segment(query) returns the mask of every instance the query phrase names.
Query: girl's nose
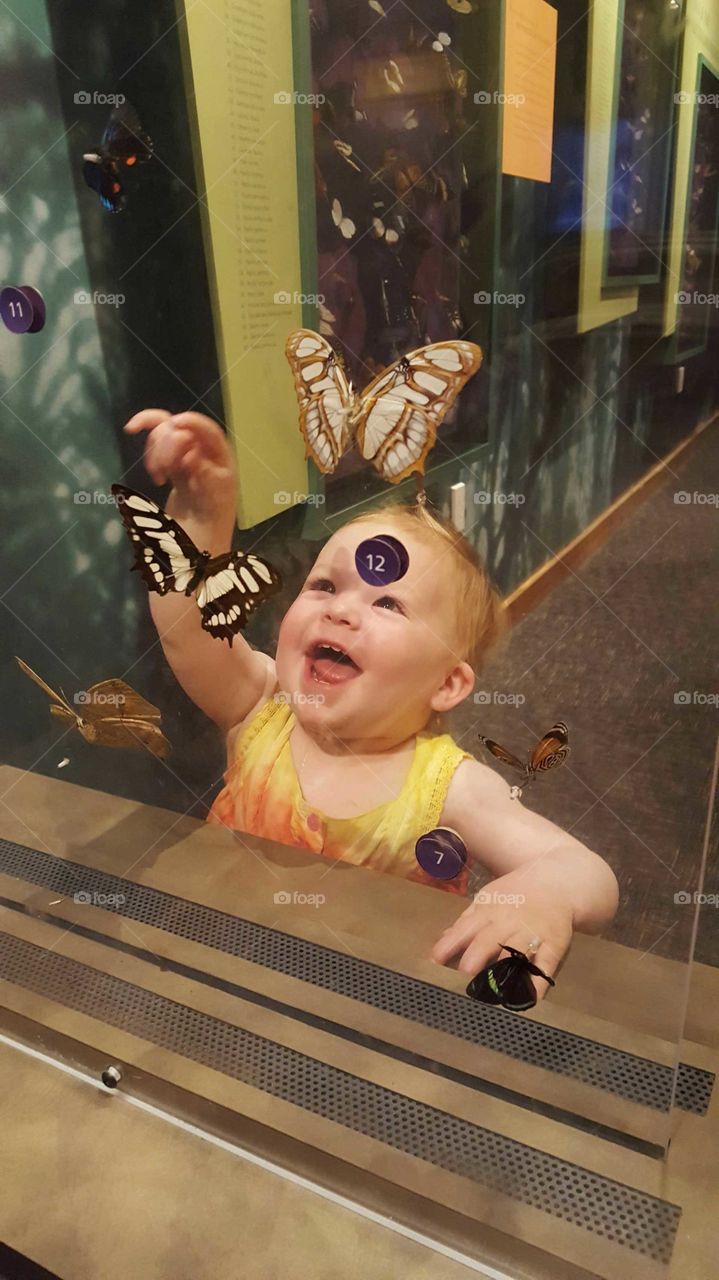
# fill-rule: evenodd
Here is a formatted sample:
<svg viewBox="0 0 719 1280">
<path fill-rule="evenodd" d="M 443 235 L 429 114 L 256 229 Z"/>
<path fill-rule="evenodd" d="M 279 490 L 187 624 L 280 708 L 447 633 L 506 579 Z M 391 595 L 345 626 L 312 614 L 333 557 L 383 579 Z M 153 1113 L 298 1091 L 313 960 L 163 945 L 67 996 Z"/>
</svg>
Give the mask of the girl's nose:
<svg viewBox="0 0 719 1280">
<path fill-rule="evenodd" d="M 325 614 L 327 620 L 335 624 L 346 624 L 356 628 L 359 622 L 359 610 L 357 604 L 348 598 L 335 597 L 326 607 Z"/>
</svg>

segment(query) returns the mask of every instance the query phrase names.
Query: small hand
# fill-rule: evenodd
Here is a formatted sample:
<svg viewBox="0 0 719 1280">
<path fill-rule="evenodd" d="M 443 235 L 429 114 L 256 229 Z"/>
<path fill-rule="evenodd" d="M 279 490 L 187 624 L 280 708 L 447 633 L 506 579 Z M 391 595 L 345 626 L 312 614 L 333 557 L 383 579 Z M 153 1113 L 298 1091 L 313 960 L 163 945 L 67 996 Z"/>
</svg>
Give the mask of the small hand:
<svg viewBox="0 0 719 1280">
<path fill-rule="evenodd" d="M 152 480 L 160 486 L 170 480 L 173 488 L 165 510 L 184 525 L 188 521 L 197 521 L 199 525 L 226 528 L 231 538 L 235 517 L 235 469 L 231 447 L 219 425 L 203 414 L 188 412 L 171 415 L 163 409 L 145 409 L 134 415 L 125 425 L 124 430 L 129 434 L 148 433 L 144 453 L 145 467 Z"/>
<path fill-rule="evenodd" d="M 440 937 L 431 952 L 431 960 L 443 964 L 461 953 L 457 970 L 473 977 L 502 954 L 500 944 L 508 944 L 526 953 L 529 942 L 533 939 L 540 939 L 540 946 L 529 959 L 549 976 L 555 976 L 570 946 L 573 928 L 573 914 L 571 904 L 557 892 L 556 885 L 541 885 L 541 874 L 534 874 L 525 867 L 492 881 L 483 888 L 477 898 Z M 539 1000 L 543 999 L 550 985 L 541 978 L 532 977 Z"/>
</svg>

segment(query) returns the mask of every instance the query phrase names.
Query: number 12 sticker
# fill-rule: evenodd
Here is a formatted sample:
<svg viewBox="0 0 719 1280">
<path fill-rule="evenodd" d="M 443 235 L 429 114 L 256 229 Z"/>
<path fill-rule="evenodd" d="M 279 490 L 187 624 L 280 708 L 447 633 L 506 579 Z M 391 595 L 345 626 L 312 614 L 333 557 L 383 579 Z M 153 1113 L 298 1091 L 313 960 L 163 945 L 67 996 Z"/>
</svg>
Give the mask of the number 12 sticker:
<svg viewBox="0 0 719 1280">
<path fill-rule="evenodd" d="M 364 581 L 373 586 L 384 586 L 396 581 L 405 575 L 409 566 L 409 555 L 401 542 L 391 535 L 383 535 L 367 539 L 360 543 L 355 552 L 355 564 L 358 572 Z"/>
</svg>

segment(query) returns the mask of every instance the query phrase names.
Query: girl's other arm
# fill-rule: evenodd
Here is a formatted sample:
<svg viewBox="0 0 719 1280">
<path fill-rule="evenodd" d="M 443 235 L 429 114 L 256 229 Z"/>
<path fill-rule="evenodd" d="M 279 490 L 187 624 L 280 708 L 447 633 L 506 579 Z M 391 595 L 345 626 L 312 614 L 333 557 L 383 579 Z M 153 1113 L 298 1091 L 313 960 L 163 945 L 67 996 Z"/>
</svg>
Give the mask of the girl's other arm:
<svg viewBox="0 0 719 1280">
<path fill-rule="evenodd" d="M 457 955 L 459 971 L 475 975 L 500 953 L 505 944 L 526 952 L 533 939 L 538 945 L 532 961 L 549 977 L 557 974 L 570 946 L 574 930 L 597 934 L 611 922 L 617 910 L 619 895 L 617 880 L 608 864 L 574 837 L 540 815 L 524 808 L 518 800 L 511 799 L 509 785 L 493 770 L 475 760 L 464 760 L 455 771 L 440 822 L 457 830 L 470 852 L 494 877 L 436 943 L 430 955 L 435 962 L 445 964 Z M 540 1000 L 547 994 L 548 984 L 538 976 L 531 978 Z"/>
</svg>

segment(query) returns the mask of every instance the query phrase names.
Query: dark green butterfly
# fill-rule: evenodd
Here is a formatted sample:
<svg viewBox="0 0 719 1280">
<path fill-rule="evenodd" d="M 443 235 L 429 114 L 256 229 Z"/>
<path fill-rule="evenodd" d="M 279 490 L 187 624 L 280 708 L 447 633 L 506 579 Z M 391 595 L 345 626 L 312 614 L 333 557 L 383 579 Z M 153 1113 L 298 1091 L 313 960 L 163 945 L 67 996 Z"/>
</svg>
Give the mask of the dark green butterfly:
<svg viewBox="0 0 719 1280">
<path fill-rule="evenodd" d="M 485 1004 L 498 1005 L 511 1011 L 524 1011 L 535 1006 L 537 997 L 536 990 L 531 980 L 531 975 L 539 976 L 554 987 L 554 980 L 533 964 L 523 952 L 505 944 L 500 944 L 510 955 L 498 961 L 494 961 L 475 976 L 466 988 L 466 994 Z"/>
</svg>

